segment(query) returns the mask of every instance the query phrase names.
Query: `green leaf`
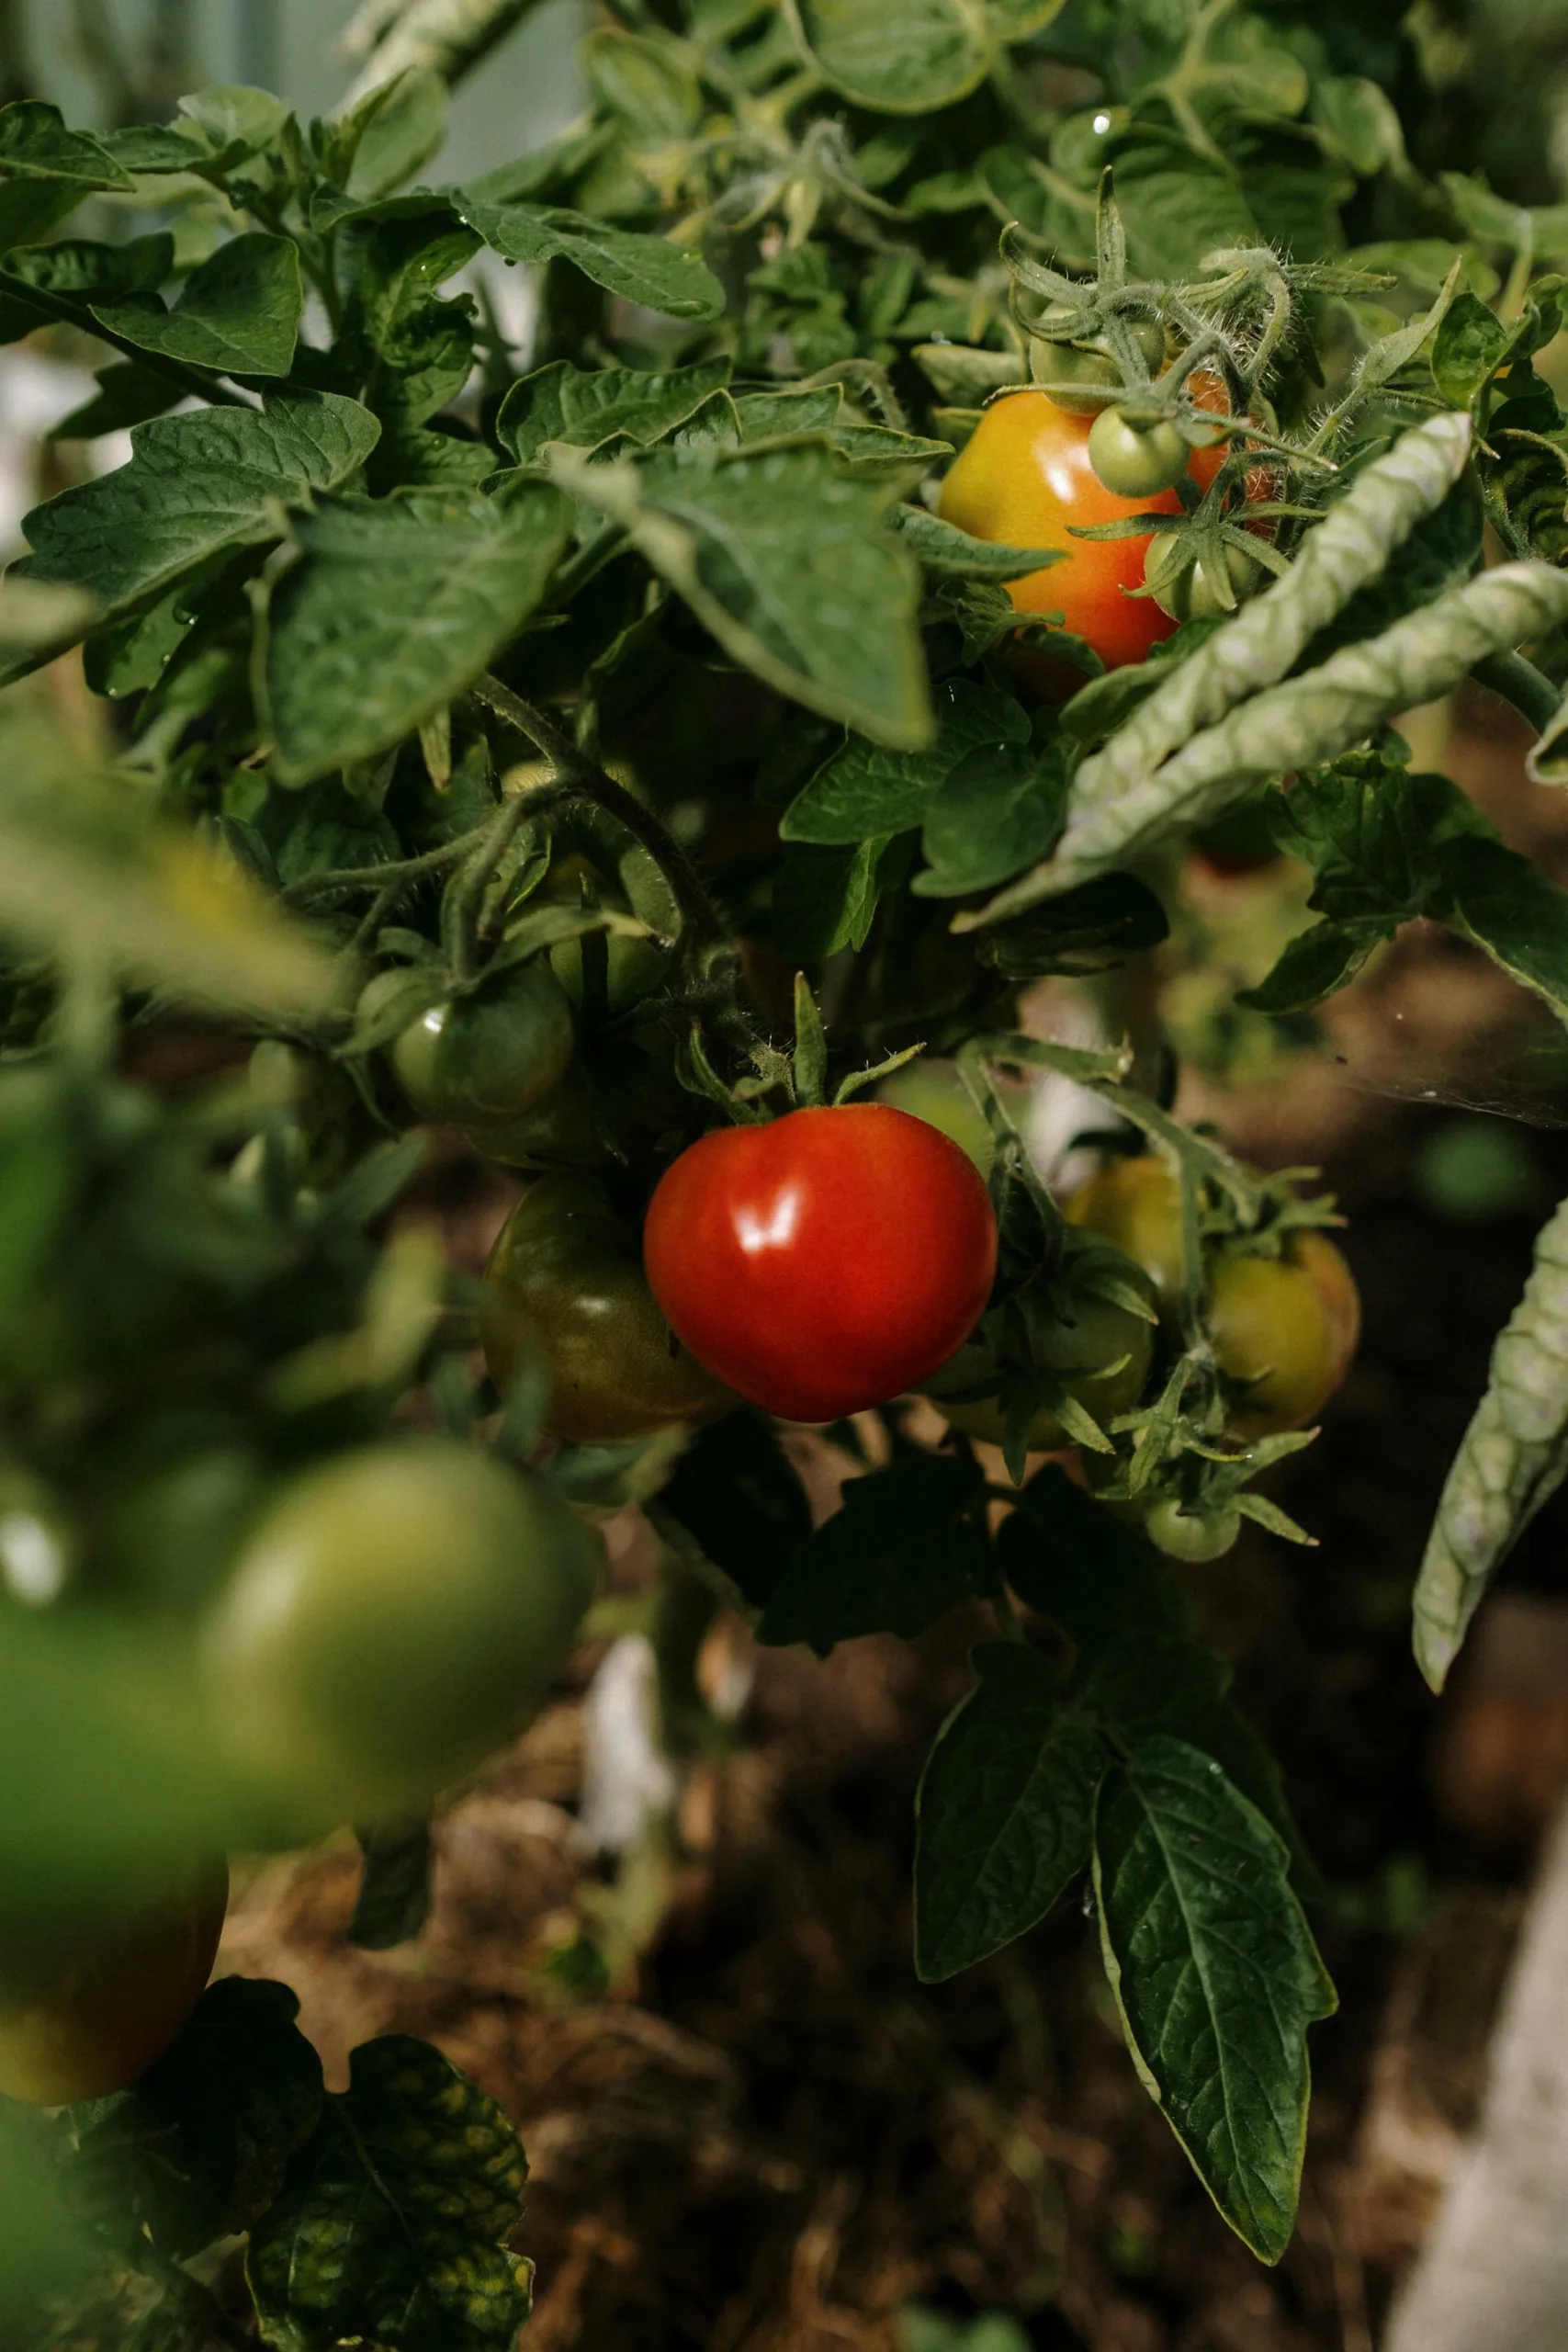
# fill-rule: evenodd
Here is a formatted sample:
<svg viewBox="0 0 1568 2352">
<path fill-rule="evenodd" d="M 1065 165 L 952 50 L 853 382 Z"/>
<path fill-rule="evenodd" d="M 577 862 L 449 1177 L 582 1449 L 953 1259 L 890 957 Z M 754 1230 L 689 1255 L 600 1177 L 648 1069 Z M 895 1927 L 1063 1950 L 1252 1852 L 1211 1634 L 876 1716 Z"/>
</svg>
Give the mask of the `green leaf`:
<svg viewBox="0 0 1568 2352">
<path fill-rule="evenodd" d="M 265 673 L 267 704 L 280 779 L 296 785 L 389 749 L 467 687 L 539 604 L 569 533 L 570 510 L 550 484 L 523 483 L 504 501 L 420 492 L 377 503 L 342 503 L 302 519 L 296 531 L 303 560 L 281 581 L 272 598 Z"/>
<path fill-rule="evenodd" d="M 1477 393 L 1491 379 L 1510 340 L 1507 331 L 1490 310 L 1472 292 L 1459 292 L 1438 327 L 1431 356 L 1431 372 L 1440 396 L 1455 409 L 1468 409 Z"/>
<path fill-rule="evenodd" d="M 67 296 L 116 296 L 156 288 L 170 275 L 174 266 L 175 242 L 168 232 L 158 232 L 111 244 L 78 238 L 62 239 L 45 246 L 23 248 L 6 255 L 6 278 Z"/>
<path fill-rule="evenodd" d="M 1321 1002 L 1354 979 L 1379 942 L 1391 934 L 1389 925 L 1322 921 L 1314 924 L 1290 941 L 1266 978 L 1255 988 L 1238 992 L 1236 1002 L 1275 1016 L 1300 1011 Z"/>
<path fill-rule="evenodd" d="M 350 2338 L 403 2352 L 509 2352 L 530 2307 L 530 2264 L 505 2249 L 520 2212 L 526 2165 L 514 2132 L 503 2110 L 429 2045 L 396 2034 L 362 2046 L 352 2054 L 348 2092 L 331 2099 L 313 2140 L 295 2158 L 279 2200 L 253 2229 L 246 2270 L 266 2343 L 284 2352 L 325 2352 Z"/>
<path fill-rule="evenodd" d="M 386 1951 L 418 1937 L 426 1923 L 431 1905 L 432 1842 L 428 1819 L 407 1823 L 385 1824 L 356 1832 L 363 1855 L 361 1880 L 347 1933 L 348 1941 L 363 1950 Z"/>
<path fill-rule="evenodd" d="M 1057 973 L 1077 974 L 1106 968 L 1129 954 L 1161 944 L 1170 933 L 1165 908 L 1149 887 L 1130 874 L 1111 873 L 1045 902 L 1032 912 L 985 935 L 981 950 L 984 960 L 1010 979 L 1027 979 Z"/>
<path fill-rule="evenodd" d="M 663 33 L 652 37 L 605 28 L 589 34 L 579 52 L 582 71 L 598 107 L 620 117 L 637 135 L 658 142 L 688 138 L 701 118 L 702 88 L 684 46 Z"/>
<path fill-rule="evenodd" d="M 943 781 L 928 806 L 921 842 L 930 869 L 917 876 L 911 888 L 921 896 L 952 896 L 997 885 L 1047 853 L 1062 831 L 1068 781 L 1063 762 L 1018 745 L 999 748 L 977 747 L 964 755 Z"/>
<path fill-rule="evenodd" d="M 288 2164 L 317 2129 L 324 2097 L 320 2058 L 295 2023 L 299 2001 L 288 1985 L 231 1976 L 208 1988 L 175 2043 L 139 2083 L 81 2135 L 73 2184 L 78 2201 L 129 2256 L 143 2230 L 164 2256 L 184 2258 L 261 2219 L 281 2190 Z"/>
<path fill-rule="evenodd" d="M 378 437 L 377 422 L 358 403 L 333 394 L 269 393 L 261 410 L 210 410 L 146 424 L 133 431 L 131 461 L 106 476 L 62 492 L 24 518 L 23 528 L 33 552 L 17 570 L 29 578 L 80 586 L 95 597 L 104 616 L 153 598 L 220 548 L 272 539 L 277 505 L 299 506 L 343 483 L 367 458 Z"/>
<path fill-rule="evenodd" d="M 986 10 L 970 0 L 904 0 L 894 9 L 878 0 L 789 0 L 790 17 L 804 48 L 829 83 L 845 97 L 878 111 L 919 115 L 950 105 L 976 88 L 992 64 L 993 44 Z"/>
<path fill-rule="evenodd" d="M 926 1763 L 918 1797 L 919 1831 L 915 1868 L 915 1947 L 917 1973 L 926 1982 L 941 1981 L 984 1959 L 1037 1924 L 1089 1860 L 1094 1792 L 1107 1762 L 1104 1747 L 1092 1727 L 1060 1702 L 1052 1667 L 1039 1652 L 1015 1643 L 985 1644 L 972 1657 L 980 1683 L 948 1719 Z"/>
<path fill-rule="evenodd" d="M 1029 717 L 1011 695 L 966 677 L 942 681 L 933 693 L 935 734 L 922 750 L 896 752 L 852 733 L 808 781 L 785 812 L 780 829 L 784 840 L 822 843 L 846 843 L 896 833 L 923 822 L 931 797 L 966 752 L 979 746 L 1023 745 L 1029 739 Z"/>
<path fill-rule="evenodd" d="M 135 362 L 117 361 L 96 372 L 97 393 L 54 425 L 47 437 L 52 440 L 86 439 L 134 427 L 166 413 L 182 399 L 178 383 Z"/>
<path fill-rule="evenodd" d="M 942 1456 L 916 1456 L 845 1483 L 842 1506 L 788 1563 L 767 1605 L 758 1630 L 762 1642 L 780 1645 L 804 1640 L 824 1656 L 839 1641 L 883 1630 L 909 1639 L 985 1584 L 988 1563 L 983 1522 L 983 1480 L 974 1465 Z"/>
<path fill-rule="evenodd" d="M 645 448 L 662 439 L 689 419 L 710 395 L 728 383 L 731 363 L 723 357 L 667 372 L 610 368 L 587 371 L 565 361 L 554 361 L 511 386 L 496 420 L 496 435 L 521 465 L 531 463 L 547 442 L 563 442 L 591 451 L 622 436 Z"/>
<path fill-rule="evenodd" d="M 734 1582 L 746 1602 L 754 1609 L 765 1608 L 796 1553 L 812 1534 L 811 1510 L 804 1489 L 769 1419 L 745 1408 L 702 1432 L 682 1457 L 657 1505 L 658 1512 L 670 1515 L 694 1539 L 704 1555 Z"/>
<path fill-rule="evenodd" d="M 115 302 L 93 305 L 94 314 L 114 335 L 161 356 L 237 377 L 283 377 L 292 367 L 304 301 L 298 247 L 292 239 L 256 231 L 231 239 L 191 274 L 172 311 L 154 293 L 133 294 Z"/>
<path fill-rule="evenodd" d="M 615 229 L 583 213 L 545 205 L 486 202 L 472 189 L 457 189 L 452 199 L 457 211 L 503 260 L 537 266 L 556 258 L 566 260 L 607 291 L 671 317 L 705 321 L 720 316 L 725 306 L 724 288 L 697 254 L 661 236 Z"/>
<path fill-rule="evenodd" d="M 919 559 L 924 570 L 934 577 L 983 579 L 1005 583 L 1064 560 L 1066 551 L 1061 548 L 1032 549 L 978 540 L 918 505 L 899 504 L 890 518 Z"/>
<path fill-rule="evenodd" d="M 288 107 L 270 91 L 246 85 L 212 85 L 179 100 L 180 130 L 188 125 L 194 137 L 207 145 L 210 169 L 222 172 L 261 152 L 277 138 L 289 119 Z"/>
<path fill-rule="evenodd" d="M 101 141 L 85 132 L 68 130 L 57 107 L 40 101 L 23 99 L 0 107 L 0 175 L 17 178 L 56 180 L 81 196 L 94 190 L 130 190 L 130 177 Z"/>
<path fill-rule="evenodd" d="M 187 825 L 160 820 L 145 798 L 128 790 L 123 776 L 96 775 L 84 763 L 79 748 L 14 712 L 0 730 L 0 928 L 37 950 L 109 967 L 143 983 L 161 983 L 191 999 L 247 1014 L 318 1015 L 334 1001 L 338 984 L 334 967 L 311 936 Z"/>
<path fill-rule="evenodd" d="M 344 245 L 341 265 L 357 287 L 344 351 L 362 371 L 362 397 L 377 414 L 403 433 L 423 423 L 460 393 L 473 367 L 474 341 L 470 298 L 440 299 L 435 290 L 465 266 L 478 249 L 479 239 L 442 204 L 399 211 L 388 219 L 349 223 L 339 232 Z"/>
<path fill-rule="evenodd" d="M 1385 167 L 1400 165 L 1404 154 L 1403 130 L 1398 111 L 1385 91 L 1375 82 L 1361 76 L 1320 75 L 1314 78 L 1311 101 L 1312 119 L 1341 152 L 1358 175 L 1368 178 Z"/>
<path fill-rule="evenodd" d="M 1334 2009 L 1335 1996 L 1288 1880 L 1286 1849 L 1255 1808 L 1235 1790 L 1217 1763 L 1182 1740 L 1157 1736 L 1142 1743 L 1102 1783 L 1096 1806 L 1094 1871 L 1103 1955 L 1141 2077 L 1160 2105 L 1224 2219 L 1263 2261 L 1278 2261 L 1290 2242 L 1299 2194 L 1309 2089 L 1306 2029 Z"/>
<path fill-rule="evenodd" d="M 1227 1698 L 1232 1678 L 1227 1664 L 1194 1639 L 1141 1627 L 1116 1634 L 1087 1647 L 1069 1687 L 1069 1702 L 1081 1716 L 1099 1724 L 1125 1749 L 1160 1734 L 1180 1738 L 1220 1764 L 1232 1784 L 1257 1808 L 1290 1851 L 1298 1885 L 1307 1894 L 1322 1891 L 1318 1875 L 1305 1850 L 1284 1795 L 1279 1767 L 1258 1733 Z"/>
<path fill-rule="evenodd" d="M 1124 1526 L 1055 1464 L 1047 1464 L 1031 1479 L 1021 1498 L 1021 1508 L 1005 1519 L 998 1536 L 998 1559 L 1007 1581 L 1025 1604 L 1058 1625 L 1080 1645 L 1125 1632 L 1190 1635 L 1190 1616 L 1185 1598 L 1168 1561 L 1144 1538 Z"/>
<path fill-rule="evenodd" d="M 787 842 L 774 871 L 768 936 L 777 952 L 796 965 L 823 961 L 846 946 L 863 948 L 883 891 L 903 881 L 909 866 L 904 840 L 878 836 L 852 846 L 830 847 Z"/>
<path fill-rule="evenodd" d="M 1433 1690 L 1440 1690 L 1492 1577 L 1523 1531 L 1568 1475 L 1568 1202 L 1559 1205 L 1536 1239 L 1533 1267 L 1521 1299 L 1493 1348 L 1488 1387 L 1449 1471 L 1417 1581 L 1414 1604 L 1414 1643 L 1420 1668 Z"/>
<path fill-rule="evenodd" d="M 592 463 L 572 452 L 558 451 L 551 472 L 563 485 L 620 523 L 657 571 L 671 581 L 725 650 L 778 691 L 898 749 L 921 746 L 931 732 L 923 656 L 917 624 L 919 571 L 883 524 L 895 485 L 847 475 L 829 448 L 818 445 L 688 457 L 659 456 L 640 467 L 629 461 Z"/>
<path fill-rule="evenodd" d="M 370 203 L 385 198 L 410 179 L 438 153 L 446 140 L 449 115 L 446 84 L 434 74 L 412 69 L 380 84 L 361 101 L 343 127 L 353 148 L 344 192 L 358 203 Z"/>
</svg>

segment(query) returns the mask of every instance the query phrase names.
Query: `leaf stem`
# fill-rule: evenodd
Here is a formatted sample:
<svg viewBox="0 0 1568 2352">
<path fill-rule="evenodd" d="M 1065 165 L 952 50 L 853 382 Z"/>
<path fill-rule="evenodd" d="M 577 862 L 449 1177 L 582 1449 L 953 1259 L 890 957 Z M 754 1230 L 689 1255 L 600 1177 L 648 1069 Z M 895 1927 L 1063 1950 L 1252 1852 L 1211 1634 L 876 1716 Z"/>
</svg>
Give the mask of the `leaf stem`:
<svg viewBox="0 0 1568 2352">
<path fill-rule="evenodd" d="M 567 793 L 593 803 L 614 817 L 649 854 L 668 881 L 694 944 L 716 944 L 728 939 L 728 927 L 696 866 L 656 816 L 570 741 L 548 718 L 488 672 L 475 681 L 471 693 L 483 704 L 528 739 L 551 764 Z"/>
<path fill-rule="evenodd" d="M 1503 651 L 1490 655 L 1476 663 L 1472 674 L 1481 684 L 1520 712 L 1540 735 L 1555 718 L 1562 702 L 1562 690 L 1547 678 L 1531 662 L 1517 651 Z"/>
</svg>

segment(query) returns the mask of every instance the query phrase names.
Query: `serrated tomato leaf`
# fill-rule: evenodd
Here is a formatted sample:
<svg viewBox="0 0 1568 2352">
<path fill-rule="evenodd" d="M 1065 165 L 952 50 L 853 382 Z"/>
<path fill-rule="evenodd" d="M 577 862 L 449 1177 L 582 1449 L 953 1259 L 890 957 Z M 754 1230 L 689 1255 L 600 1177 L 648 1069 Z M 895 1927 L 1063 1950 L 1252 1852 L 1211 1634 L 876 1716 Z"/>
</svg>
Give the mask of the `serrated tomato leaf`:
<svg viewBox="0 0 1568 2352">
<path fill-rule="evenodd" d="M 546 482 L 520 482 L 505 500 L 421 491 L 378 502 L 344 502 L 301 519 L 297 534 L 303 559 L 282 581 L 272 599 L 265 673 L 267 708 L 281 780 L 298 785 L 389 748 L 469 684 L 539 603 L 569 532 L 567 503 Z"/>
<path fill-rule="evenodd" d="M 94 314 L 113 334 L 154 355 L 231 376 L 269 378 L 288 376 L 292 365 L 305 301 L 298 248 L 291 238 L 256 231 L 231 239 L 192 272 L 171 308 L 154 291 L 130 292 L 118 300 L 94 304 Z"/>
<path fill-rule="evenodd" d="M 1277 2262 L 1290 2242 L 1299 2194 L 1309 2092 L 1306 2030 L 1336 2007 L 1335 1993 L 1289 1882 L 1286 1849 L 1260 1815 L 1230 1783 L 1219 1764 L 1185 1741 L 1160 1736 L 1142 1741 L 1101 1784 L 1095 1808 L 1094 1873 L 1103 1957 L 1139 2070 L 1224 2219 L 1262 2260 Z"/>
<path fill-rule="evenodd" d="M 588 215 L 564 208 L 520 202 L 500 203 L 484 200 L 474 189 L 458 188 L 451 195 L 455 209 L 492 250 L 510 262 L 537 265 L 558 258 L 569 262 L 605 290 L 668 316 L 707 321 L 723 313 L 724 288 L 699 255 L 662 236 L 615 228 Z"/>
</svg>

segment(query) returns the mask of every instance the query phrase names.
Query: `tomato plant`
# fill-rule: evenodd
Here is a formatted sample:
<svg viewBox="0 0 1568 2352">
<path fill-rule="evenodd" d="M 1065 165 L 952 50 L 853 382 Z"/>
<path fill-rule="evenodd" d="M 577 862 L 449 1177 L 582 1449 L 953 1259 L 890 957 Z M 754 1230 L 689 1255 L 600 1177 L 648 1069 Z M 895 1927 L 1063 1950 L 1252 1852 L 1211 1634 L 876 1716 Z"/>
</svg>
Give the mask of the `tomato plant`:
<svg viewBox="0 0 1568 2352">
<path fill-rule="evenodd" d="M 1304 1540 L 1275 1483 L 1348 1374 L 1359 1305 L 1314 1177 L 1251 1167 L 1226 1128 L 1242 1039 L 1282 1067 L 1324 1048 L 1317 1012 L 1410 923 L 1448 931 L 1551 1016 L 1568 1020 L 1568 897 L 1394 723 L 1475 679 L 1528 721 L 1538 782 L 1566 775 L 1562 224 L 1525 167 L 1507 198 L 1433 142 L 1457 132 L 1431 13 L 1134 0 L 606 5 L 586 40 L 584 120 L 531 153 L 439 179 L 449 95 L 519 17 L 516 0 L 399 0 L 362 12 L 364 86 L 309 124 L 261 90 L 219 87 L 82 127 L 31 93 L 0 109 L 0 338 L 96 367 L 0 597 L 0 2069 L 28 2098 L 141 2082 L 115 2109 L 39 2127 L 86 2212 L 126 2340 L 234 2331 L 195 2262 L 240 2234 L 265 2340 L 430 2347 L 423 2281 L 452 2281 L 451 2343 L 506 2352 L 527 2306 L 513 2229 L 524 2160 L 504 2116 L 423 2044 L 371 2044 L 330 2095 L 279 1987 L 198 1986 L 213 1917 L 182 1901 L 84 1934 L 82 1992 L 34 2014 L 11 1926 L 168 1871 L 169 1859 L 355 1829 L 364 1860 L 355 1936 L 412 1942 L 425 1916 L 433 1812 L 541 1706 L 595 1594 L 605 1519 L 649 1577 L 592 1621 L 649 1645 L 678 1848 L 694 1758 L 721 1777 L 743 1728 L 716 1722 L 697 1658 L 724 1610 L 769 1646 L 947 1632 L 969 1690 L 932 1746 L 918 1801 L 913 1967 L 934 1982 L 1012 1944 L 1088 1873 L 1108 1976 L 1134 2060 L 1226 2223 L 1270 2263 L 1292 2238 L 1306 2127 L 1308 2031 L 1333 2006 L 1305 1906 L 1315 1881 L 1271 1768 L 1189 1608 L 1213 1559 Z M 1439 1685 L 1494 1569 L 1568 1461 L 1559 1212 L 1450 1478 L 1414 1599 L 1417 1656 Z M 1270 950 L 1246 975 L 1201 933 L 1193 863 L 1244 819 Z M 568 1949 L 609 1983 L 609 1862 Z M 389 2141 L 418 2177 L 393 2218 L 363 2152 Z M 841 1504 L 818 1524 L 799 1465 L 851 1461 Z M 258 2101 L 276 2124 L 266 2162 L 240 2161 Z"/>
</svg>

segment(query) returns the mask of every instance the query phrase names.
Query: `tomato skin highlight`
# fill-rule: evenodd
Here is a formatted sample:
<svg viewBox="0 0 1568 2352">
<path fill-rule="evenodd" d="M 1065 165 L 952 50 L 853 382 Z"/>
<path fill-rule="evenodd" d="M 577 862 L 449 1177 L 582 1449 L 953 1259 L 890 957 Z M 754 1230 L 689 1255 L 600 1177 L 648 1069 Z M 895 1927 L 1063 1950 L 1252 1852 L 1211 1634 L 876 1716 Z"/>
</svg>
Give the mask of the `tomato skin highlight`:
<svg viewBox="0 0 1568 2352">
<path fill-rule="evenodd" d="M 644 1261 L 652 1291 L 671 1328 L 697 1359 L 741 1396 L 786 1419 L 825 1423 L 917 1386 L 956 1351 L 984 1310 L 995 1274 L 998 1230 L 986 1185 L 964 1150 L 931 1125 L 885 1103 L 795 1111 L 767 1125 L 719 1129 L 701 1138 L 672 1163 L 654 1193 L 644 1233 Z"/>
<path fill-rule="evenodd" d="M 130 1904 L 122 1897 L 88 1915 L 30 1929 L 0 1928 L 0 2095 L 39 2105 L 62 2105 L 118 2091 L 138 2081 L 177 2037 L 206 1984 L 217 1952 L 228 1896 L 228 1871 L 221 1859 L 209 1859 Z"/>
<path fill-rule="evenodd" d="M 1174 488 L 1143 500 L 1116 497 L 1100 483 L 1089 458 L 1090 419 L 1063 411 L 1041 390 L 1020 390 L 991 403 L 943 481 L 939 504 L 940 516 L 977 538 L 1021 547 L 1061 548 L 1065 560 L 1009 583 L 1009 598 L 1021 613 L 1062 613 L 1065 626 L 1093 647 L 1109 669 L 1137 663 L 1177 626 L 1150 598 L 1123 594 L 1141 586 L 1149 534 L 1106 541 L 1073 539 L 1067 526 L 1098 525 L 1148 512 L 1177 515 L 1182 509 Z"/>
</svg>

